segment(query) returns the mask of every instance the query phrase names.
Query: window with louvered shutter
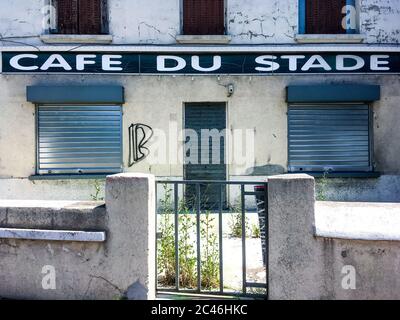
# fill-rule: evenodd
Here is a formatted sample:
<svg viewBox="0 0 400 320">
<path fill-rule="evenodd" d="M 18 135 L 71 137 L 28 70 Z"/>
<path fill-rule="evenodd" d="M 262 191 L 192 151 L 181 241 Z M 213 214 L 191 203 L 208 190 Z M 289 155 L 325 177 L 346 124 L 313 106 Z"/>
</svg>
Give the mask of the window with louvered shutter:
<svg viewBox="0 0 400 320">
<path fill-rule="evenodd" d="M 347 32 L 342 26 L 342 20 L 344 16 L 342 12 L 342 8 L 346 5 L 346 0 L 305 0 L 306 17 L 305 18 L 306 28 L 305 32 L 308 34 L 343 34 Z"/>
<path fill-rule="evenodd" d="M 38 105 L 37 110 L 37 174 L 79 174 L 102 173 L 111 173 L 122 172 L 122 107 L 118 105 Z"/>
<path fill-rule="evenodd" d="M 371 156 L 370 110 L 368 105 L 361 104 L 341 105 L 328 105 L 320 104 L 316 105 L 304 104 L 289 105 L 288 112 L 288 147 L 289 171 L 293 172 L 304 171 L 315 171 L 319 172 L 336 171 L 372 171 Z"/>
<path fill-rule="evenodd" d="M 58 27 L 56 33 L 63 34 L 100 34 L 106 32 L 106 20 L 105 18 L 106 0 L 56 0 Z"/>
<path fill-rule="evenodd" d="M 225 31 L 225 27 L 224 0 L 183 0 L 183 33 L 186 35 L 223 35 Z"/>
<path fill-rule="evenodd" d="M 78 23 L 78 4 L 79 0 L 59 0 L 56 2 L 57 8 L 57 14 L 58 28 L 57 33 L 66 34 L 79 34 Z"/>
</svg>

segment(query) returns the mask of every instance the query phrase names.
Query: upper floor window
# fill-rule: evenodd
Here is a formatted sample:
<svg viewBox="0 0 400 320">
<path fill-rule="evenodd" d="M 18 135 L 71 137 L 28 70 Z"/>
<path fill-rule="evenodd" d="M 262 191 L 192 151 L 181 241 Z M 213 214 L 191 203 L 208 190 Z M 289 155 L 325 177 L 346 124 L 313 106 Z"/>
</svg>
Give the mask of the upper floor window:
<svg viewBox="0 0 400 320">
<path fill-rule="evenodd" d="M 356 25 L 356 13 L 355 0 L 299 0 L 299 14 L 300 12 L 299 30 L 301 34 L 343 34 L 356 33 L 357 26 Z"/>
<path fill-rule="evenodd" d="M 225 32 L 225 15 L 224 0 L 183 0 L 183 35 L 223 35 Z"/>
<path fill-rule="evenodd" d="M 106 6 L 108 2 L 105 0 L 53 0 L 51 4 L 55 7 L 56 17 L 55 29 L 51 30 L 51 33 L 62 34 L 90 34 L 94 35 L 99 34 L 104 34 L 108 33 L 107 26 Z"/>
</svg>

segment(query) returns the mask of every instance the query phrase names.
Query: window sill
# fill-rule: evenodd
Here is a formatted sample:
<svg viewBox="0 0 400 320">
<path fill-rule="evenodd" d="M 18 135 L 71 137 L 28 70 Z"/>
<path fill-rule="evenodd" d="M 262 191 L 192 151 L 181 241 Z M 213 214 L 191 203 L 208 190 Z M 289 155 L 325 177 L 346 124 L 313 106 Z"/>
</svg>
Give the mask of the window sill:
<svg viewBox="0 0 400 320">
<path fill-rule="evenodd" d="M 228 44 L 231 40 L 231 36 L 227 35 L 178 35 L 176 38 L 177 43 L 184 44 Z"/>
<path fill-rule="evenodd" d="M 37 180 L 66 180 L 87 179 L 105 179 L 107 175 L 112 175 L 113 173 L 106 173 L 104 174 L 84 174 L 80 175 L 66 174 L 52 174 L 36 175 L 32 175 L 27 178 L 32 181 Z"/>
<path fill-rule="evenodd" d="M 46 34 L 40 36 L 41 41 L 45 43 L 53 44 L 58 43 L 84 44 L 107 44 L 111 43 L 113 39 L 112 35 L 83 35 L 63 34 Z"/>
<path fill-rule="evenodd" d="M 365 40 L 365 36 L 361 34 L 304 34 L 296 34 L 295 37 L 295 41 L 299 43 L 361 43 Z"/>
<path fill-rule="evenodd" d="M 320 178 L 324 177 L 329 178 L 376 178 L 380 177 L 381 174 L 378 172 L 330 172 L 328 173 L 312 171 L 309 172 L 305 171 L 293 171 L 287 173 L 292 174 L 296 174 L 301 173 L 310 175 L 316 178 Z"/>
</svg>

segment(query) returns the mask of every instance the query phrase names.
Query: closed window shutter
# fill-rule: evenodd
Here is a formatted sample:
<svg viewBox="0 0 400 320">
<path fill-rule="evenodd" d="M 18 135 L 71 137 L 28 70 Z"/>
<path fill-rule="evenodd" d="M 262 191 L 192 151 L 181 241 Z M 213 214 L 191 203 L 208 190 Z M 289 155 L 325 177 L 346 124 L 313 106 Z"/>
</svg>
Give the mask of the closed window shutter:
<svg viewBox="0 0 400 320">
<path fill-rule="evenodd" d="M 183 0 L 183 32 L 187 35 L 221 35 L 225 33 L 224 22 L 224 0 Z"/>
<path fill-rule="evenodd" d="M 58 28 L 57 33 L 64 34 L 78 34 L 78 0 L 57 0 L 57 14 Z"/>
<path fill-rule="evenodd" d="M 102 30 L 101 25 L 102 25 L 101 4 L 101 0 L 79 0 L 79 34 L 100 34 Z"/>
<path fill-rule="evenodd" d="M 58 33 L 63 34 L 101 34 L 105 24 L 104 22 L 105 16 L 103 12 L 105 8 L 105 1 L 101 0 L 57 0 L 57 5 Z"/>
<path fill-rule="evenodd" d="M 290 105 L 288 111 L 288 131 L 289 171 L 318 171 L 322 172 L 331 171 L 372 171 L 370 159 L 370 115 L 368 105 L 363 105 Z"/>
<path fill-rule="evenodd" d="M 342 34 L 347 32 L 342 26 L 342 20 L 344 16 L 342 13 L 342 9 L 346 4 L 346 0 L 306 0 L 306 34 Z"/>
<path fill-rule="evenodd" d="M 37 110 L 38 120 L 38 143 L 37 160 L 38 166 L 37 170 L 39 174 L 58 174 L 113 173 L 121 171 L 122 139 L 121 129 L 122 119 L 122 113 L 121 106 L 83 106 L 79 105 L 67 106 L 60 106 L 40 105 Z"/>
<path fill-rule="evenodd" d="M 185 117 L 184 122 L 185 130 L 192 130 L 196 132 L 198 138 L 197 145 L 188 146 L 192 143 L 191 138 L 187 138 L 186 143 L 187 150 L 184 167 L 184 180 L 226 180 L 226 176 L 227 172 L 225 160 L 225 147 L 226 139 L 224 131 L 226 128 L 226 107 L 225 103 L 212 103 L 185 103 Z M 219 185 L 214 184 L 212 185 L 201 185 L 200 188 L 202 200 L 201 202 L 204 208 L 218 208 L 219 202 L 219 196 L 221 191 Z M 190 205 L 190 199 L 195 199 L 196 195 L 196 191 L 194 185 L 187 185 L 185 191 L 185 196 L 189 201 L 188 205 Z M 202 130 L 217 130 L 221 135 L 218 143 L 213 139 L 207 136 Z M 223 203 L 225 203 L 225 187 L 223 187 Z M 190 163 L 189 160 L 193 160 L 198 163 Z M 219 158 L 219 163 L 212 163 L 215 161 Z"/>
</svg>

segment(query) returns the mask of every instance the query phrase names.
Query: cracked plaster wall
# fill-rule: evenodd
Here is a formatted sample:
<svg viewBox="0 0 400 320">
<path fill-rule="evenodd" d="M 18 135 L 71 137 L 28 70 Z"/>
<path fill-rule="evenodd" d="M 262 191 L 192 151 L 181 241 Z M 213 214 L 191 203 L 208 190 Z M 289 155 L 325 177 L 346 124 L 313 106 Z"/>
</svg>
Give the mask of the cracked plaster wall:
<svg viewBox="0 0 400 320">
<path fill-rule="evenodd" d="M 371 43 L 390 43 L 399 44 L 400 40 L 400 0 L 360 0 L 360 33 L 365 34 L 366 36 L 366 42 Z"/>
<path fill-rule="evenodd" d="M 290 43 L 294 42 L 294 36 L 297 32 L 297 1 L 292 1 L 288 0 L 280 1 L 246 0 L 228 0 L 227 17 L 227 22 L 228 32 L 232 37 L 232 43 L 243 44 L 278 43 Z"/>
</svg>

